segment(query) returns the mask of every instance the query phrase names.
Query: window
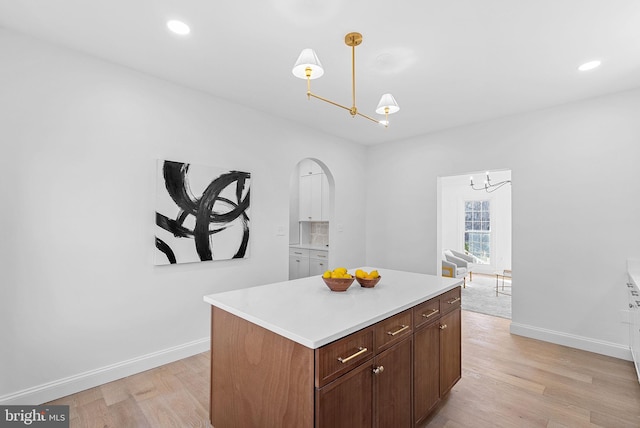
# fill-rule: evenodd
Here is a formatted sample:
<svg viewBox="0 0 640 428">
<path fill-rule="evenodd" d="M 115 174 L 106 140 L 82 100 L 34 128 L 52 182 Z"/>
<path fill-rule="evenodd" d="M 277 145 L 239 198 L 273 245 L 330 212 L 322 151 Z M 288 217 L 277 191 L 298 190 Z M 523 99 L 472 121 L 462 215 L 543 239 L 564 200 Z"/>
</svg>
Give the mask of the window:
<svg viewBox="0 0 640 428">
<path fill-rule="evenodd" d="M 482 200 L 480 201 L 465 201 L 465 220 L 464 247 L 466 251 L 476 257 L 479 264 L 490 264 L 491 244 L 490 200 Z"/>
</svg>

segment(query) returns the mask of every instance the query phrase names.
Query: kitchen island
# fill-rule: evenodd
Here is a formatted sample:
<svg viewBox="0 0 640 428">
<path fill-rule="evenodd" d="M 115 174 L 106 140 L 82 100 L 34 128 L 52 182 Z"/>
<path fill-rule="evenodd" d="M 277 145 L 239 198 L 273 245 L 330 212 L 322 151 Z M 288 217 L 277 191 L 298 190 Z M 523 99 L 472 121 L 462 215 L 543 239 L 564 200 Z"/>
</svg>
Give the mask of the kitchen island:
<svg viewBox="0 0 640 428">
<path fill-rule="evenodd" d="M 356 281 L 346 292 L 331 292 L 318 276 L 204 296 L 204 300 L 212 306 L 211 329 L 211 383 L 210 414 L 213 427 L 266 427 L 413 426 L 421 422 L 441 399 L 460 378 L 460 280 L 382 269 L 380 283 L 373 289 L 361 288 Z"/>
</svg>

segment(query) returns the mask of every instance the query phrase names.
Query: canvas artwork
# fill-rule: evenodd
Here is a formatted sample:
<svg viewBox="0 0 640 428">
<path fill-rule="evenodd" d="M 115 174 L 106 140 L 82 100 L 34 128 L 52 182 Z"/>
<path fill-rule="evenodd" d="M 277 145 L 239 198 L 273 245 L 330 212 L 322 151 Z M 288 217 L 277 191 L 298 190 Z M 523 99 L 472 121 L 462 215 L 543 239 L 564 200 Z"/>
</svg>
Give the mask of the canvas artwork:
<svg viewBox="0 0 640 428">
<path fill-rule="evenodd" d="M 155 244 L 156 248 L 155 264 L 159 265 L 239 258 L 248 257 L 250 221 L 250 173 L 158 159 L 157 167 L 156 228 Z"/>
</svg>

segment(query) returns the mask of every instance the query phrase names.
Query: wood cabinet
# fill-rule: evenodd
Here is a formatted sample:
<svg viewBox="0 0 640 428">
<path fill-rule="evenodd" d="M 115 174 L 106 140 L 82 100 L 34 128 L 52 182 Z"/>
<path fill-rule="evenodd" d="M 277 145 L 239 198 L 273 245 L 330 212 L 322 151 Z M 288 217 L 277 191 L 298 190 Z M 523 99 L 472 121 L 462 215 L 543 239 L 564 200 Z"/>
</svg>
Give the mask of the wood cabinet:
<svg viewBox="0 0 640 428">
<path fill-rule="evenodd" d="M 316 353 L 316 359 L 320 375 L 317 381 L 316 398 L 316 427 L 387 427 L 392 428 L 411 427 L 412 343 L 412 311 L 408 310 L 384 320 L 369 328 L 319 349 Z M 324 385 L 327 379 L 335 379 L 331 383 Z M 354 405 L 352 397 L 358 397 Z"/>
<path fill-rule="evenodd" d="M 460 355 L 460 286 L 436 297 L 316 349 L 308 348 L 214 306 L 212 310 L 211 419 L 212 426 L 275 427 L 289 426 L 302 427 L 397 428 L 414 426 L 423 421 L 436 404 L 461 377 Z"/>
<path fill-rule="evenodd" d="M 376 356 L 373 369 L 374 377 L 374 388 L 373 411 L 375 427 L 382 428 L 394 428 L 411 427 L 411 414 L 412 398 L 411 394 L 412 376 L 412 337 L 410 336 L 391 348 Z"/>
<path fill-rule="evenodd" d="M 316 410 L 316 426 L 336 428 L 381 427 L 398 428 L 411 426 L 411 360 L 412 342 L 411 338 L 406 338 L 399 344 L 358 366 L 343 376 L 324 387 L 317 389 Z"/>
<path fill-rule="evenodd" d="M 414 424 L 418 425 L 425 420 L 431 411 L 461 377 L 461 326 L 460 291 L 459 287 L 415 307 L 414 312 L 414 322 L 416 329 L 414 336 L 414 393 L 413 397 L 414 413 Z"/>
<path fill-rule="evenodd" d="M 316 390 L 316 426 L 321 427 L 350 428 L 372 428 L 373 415 L 371 410 L 373 406 L 373 380 L 372 371 L 373 367 L 372 360 L 366 364 L 362 364 L 331 384 Z"/>
</svg>

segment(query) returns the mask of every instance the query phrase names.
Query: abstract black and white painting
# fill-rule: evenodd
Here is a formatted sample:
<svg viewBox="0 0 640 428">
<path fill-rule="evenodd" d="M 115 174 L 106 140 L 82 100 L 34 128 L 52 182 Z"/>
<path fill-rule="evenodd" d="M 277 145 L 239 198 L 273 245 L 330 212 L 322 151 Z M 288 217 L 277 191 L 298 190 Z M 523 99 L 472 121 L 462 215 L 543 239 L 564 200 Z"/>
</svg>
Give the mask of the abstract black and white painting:
<svg viewBox="0 0 640 428">
<path fill-rule="evenodd" d="M 248 257 L 250 221 L 250 173 L 158 159 L 157 168 L 156 224 L 155 244 L 156 248 L 155 264 L 160 265 L 215 260 L 223 260 Z"/>
</svg>

